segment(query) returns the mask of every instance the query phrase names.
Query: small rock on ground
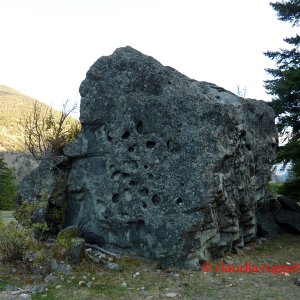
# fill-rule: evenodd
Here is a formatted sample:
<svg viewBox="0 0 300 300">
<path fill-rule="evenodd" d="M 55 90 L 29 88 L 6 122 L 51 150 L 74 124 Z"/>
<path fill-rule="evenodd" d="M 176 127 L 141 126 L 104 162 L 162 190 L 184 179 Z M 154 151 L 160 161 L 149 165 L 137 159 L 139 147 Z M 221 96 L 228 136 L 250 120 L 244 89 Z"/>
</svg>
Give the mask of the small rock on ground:
<svg viewBox="0 0 300 300">
<path fill-rule="evenodd" d="M 168 293 L 167 292 L 165 296 L 168 298 L 174 298 L 178 295 L 176 293 L 172 292 Z"/>
<path fill-rule="evenodd" d="M 0 292 L 0 300 L 32 300 L 32 299 L 31 295 L 24 293 L 17 295 L 10 295 L 9 293 L 5 292 Z"/>
<path fill-rule="evenodd" d="M 108 268 L 112 270 L 118 270 L 119 269 L 119 265 L 115 263 L 110 262 L 107 264 L 107 268 Z"/>
</svg>

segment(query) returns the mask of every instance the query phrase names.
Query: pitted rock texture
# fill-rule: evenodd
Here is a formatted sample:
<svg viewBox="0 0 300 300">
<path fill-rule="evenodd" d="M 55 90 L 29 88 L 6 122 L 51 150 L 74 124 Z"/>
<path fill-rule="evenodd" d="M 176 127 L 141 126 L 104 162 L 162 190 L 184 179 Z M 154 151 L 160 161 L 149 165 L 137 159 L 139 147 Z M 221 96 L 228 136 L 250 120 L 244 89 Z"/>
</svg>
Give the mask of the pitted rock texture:
<svg viewBox="0 0 300 300">
<path fill-rule="evenodd" d="M 80 87 L 81 100 L 80 117 L 82 129 L 77 139 L 66 146 L 64 152 L 71 164 L 67 180 L 66 197 L 68 206 L 65 225 L 76 225 L 82 230 L 87 241 L 101 244 L 109 249 L 160 260 L 167 265 L 192 266 L 209 258 L 220 256 L 254 238 L 256 234 L 256 222 L 255 211 L 258 204 L 264 200 L 266 186 L 270 177 L 270 169 L 275 156 L 277 141 L 277 134 L 274 123 L 274 113 L 265 102 L 241 98 L 211 83 L 194 81 L 170 67 L 165 67 L 156 60 L 129 47 L 117 49 L 111 56 L 101 57 L 90 69 Z"/>
</svg>

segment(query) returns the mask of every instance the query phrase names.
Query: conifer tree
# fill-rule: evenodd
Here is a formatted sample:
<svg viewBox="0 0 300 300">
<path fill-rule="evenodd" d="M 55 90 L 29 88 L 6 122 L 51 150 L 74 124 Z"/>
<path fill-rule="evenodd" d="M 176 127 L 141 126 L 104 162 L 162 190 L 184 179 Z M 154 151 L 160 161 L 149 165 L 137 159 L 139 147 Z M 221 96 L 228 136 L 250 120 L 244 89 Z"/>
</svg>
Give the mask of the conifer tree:
<svg viewBox="0 0 300 300">
<path fill-rule="evenodd" d="M 297 33 L 296 36 L 285 38 L 284 40 L 287 44 L 287 49 L 281 49 L 278 51 L 268 51 L 264 54 L 276 63 L 276 68 L 270 68 L 265 70 L 274 78 L 265 81 L 265 87 L 268 93 L 274 96 L 270 104 L 274 109 L 277 116 L 277 121 L 278 131 L 285 140 L 286 144 L 280 147 L 277 160 L 279 162 L 283 162 L 284 164 L 291 163 L 292 166 L 289 180 L 283 185 L 282 192 L 287 195 L 296 200 L 300 201 L 300 55 L 299 51 L 300 37 Z M 288 1 L 274 2 L 270 4 L 277 14 L 279 20 L 291 23 L 294 28 L 300 25 L 300 0 L 290 0 Z"/>
<path fill-rule="evenodd" d="M 14 197 L 16 192 L 15 178 L 12 172 L 7 166 L 5 162 L 4 162 L 2 158 L 0 158 L 0 210 L 12 210 L 13 208 Z"/>
</svg>

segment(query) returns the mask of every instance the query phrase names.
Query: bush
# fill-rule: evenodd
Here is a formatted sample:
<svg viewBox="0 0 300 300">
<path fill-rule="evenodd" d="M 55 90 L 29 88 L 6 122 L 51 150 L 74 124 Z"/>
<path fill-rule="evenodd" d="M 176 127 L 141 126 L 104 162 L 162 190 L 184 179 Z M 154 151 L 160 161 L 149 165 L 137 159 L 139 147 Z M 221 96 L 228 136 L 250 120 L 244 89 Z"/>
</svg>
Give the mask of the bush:
<svg viewBox="0 0 300 300">
<path fill-rule="evenodd" d="M 296 177 L 296 176 L 292 178 L 287 180 L 282 186 L 280 190 L 281 194 L 285 195 L 291 199 L 297 201 L 295 202 L 299 202 L 300 200 L 300 176 Z"/>
<path fill-rule="evenodd" d="M 267 187 L 268 192 L 273 196 L 276 197 L 281 194 L 282 184 L 283 183 L 271 182 L 270 182 Z"/>
<path fill-rule="evenodd" d="M 18 228 L 17 224 L 15 222 L 11 222 L 6 225 L 0 221 L 0 257 L 1 261 L 5 263 L 9 263 L 23 260 L 30 238 L 30 230 L 22 228 Z"/>
<path fill-rule="evenodd" d="M 13 199 L 15 195 L 16 191 L 15 178 L 12 172 L 7 166 L 5 162 L 4 162 L 2 158 L 0 158 L 0 210 L 12 210 L 13 208 Z"/>
<path fill-rule="evenodd" d="M 40 201 L 35 200 L 30 202 L 23 200 L 21 204 L 17 208 L 14 213 L 15 219 L 27 229 L 31 231 L 36 239 L 42 240 L 48 237 L 48 226 L 46 220 L 46 216 L 48 209 L 48 202 L 45 201 L 46 194 L 43 193 Z"/>
<path fill-rule="evenodd" d="M 71 248 L 72 240 L 78 236 L 79 231 L 78 227 L 74 226 L 70 226 L 59 232 L 57 236 L 56 241 L 54 248 L 54 255 L 56 258 L 65 259 L 69 257 L 71 253 Z"/>
<path fill-rule="evenodd" d="M 66 143 L 74 139 L 80 130 L 80 122 L 70 117 L 70 114 L 75 111 L 77 105 L 74 105 L 70 108 L 68 108 L 68 101 L 63 104 L 63 108 L 61 112 L 56 112 L 51 108 L 46 107 L 40 102 L 36 101 L 33 106 L 31 111 L 20 120 L 18 125 L 23 136 L 25 149 L 31 153 L 36 160 L 41 160 L 49 156 L 62 154 L 62 150 Z"/>
</svg>

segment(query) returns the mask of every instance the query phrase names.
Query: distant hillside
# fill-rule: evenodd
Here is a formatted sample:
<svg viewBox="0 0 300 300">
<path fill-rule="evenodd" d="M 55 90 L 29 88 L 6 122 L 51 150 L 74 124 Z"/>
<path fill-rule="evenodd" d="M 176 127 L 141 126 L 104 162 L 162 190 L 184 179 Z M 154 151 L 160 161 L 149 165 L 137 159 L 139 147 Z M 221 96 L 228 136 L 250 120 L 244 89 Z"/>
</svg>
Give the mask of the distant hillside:
<svg viewBox="0 0 300 300">
<path fill-rule="evenodd" d="M 37 162 L 32 158 L 31 154 L 27 153 L 24 148 L 22 134 L 18 127 L 18 122 L 23 116 L 31 111 L 34 103 L 37 100 L 23 94 L 14 89 L 4 85 L 0 85 L 0 154 L 8 165 L 15 173 L 18 182 L 35 167 L 37 166 Z M 53 109 L 54 115 L 59 116 L 59 112 Z M 50 107 L 45 104 L 40 102 L 42 106 L 49 109 Z M 74 118 L 74 122 L 76 122 Z"/>
<path fill-rule="evenodd" d="M 0 85 L 0 151 L 22 151 L 22 146 L 20 143 L 21 138 L 21 134 L 18 129 L 17 124 L 22 115 L 26 112 L 30 110 L 35 100 L 29 97 L 24 95 L 17 91 L 11 88 L 6 86 Z"/>
<path fill-rule="evenodd" d="M 23 94 L 11 88 L 4 85 L 0 85 L 0 151 L 24 151 L 22 143 L 22 134 L 18 128 L 18 123 L 24 114 L 30 112 L 32 108 L 35 101 L 37 100 Z M 51 108 L 45 104 L 41 102 L 39 103 L 46 108 Z"/>
</svg>

